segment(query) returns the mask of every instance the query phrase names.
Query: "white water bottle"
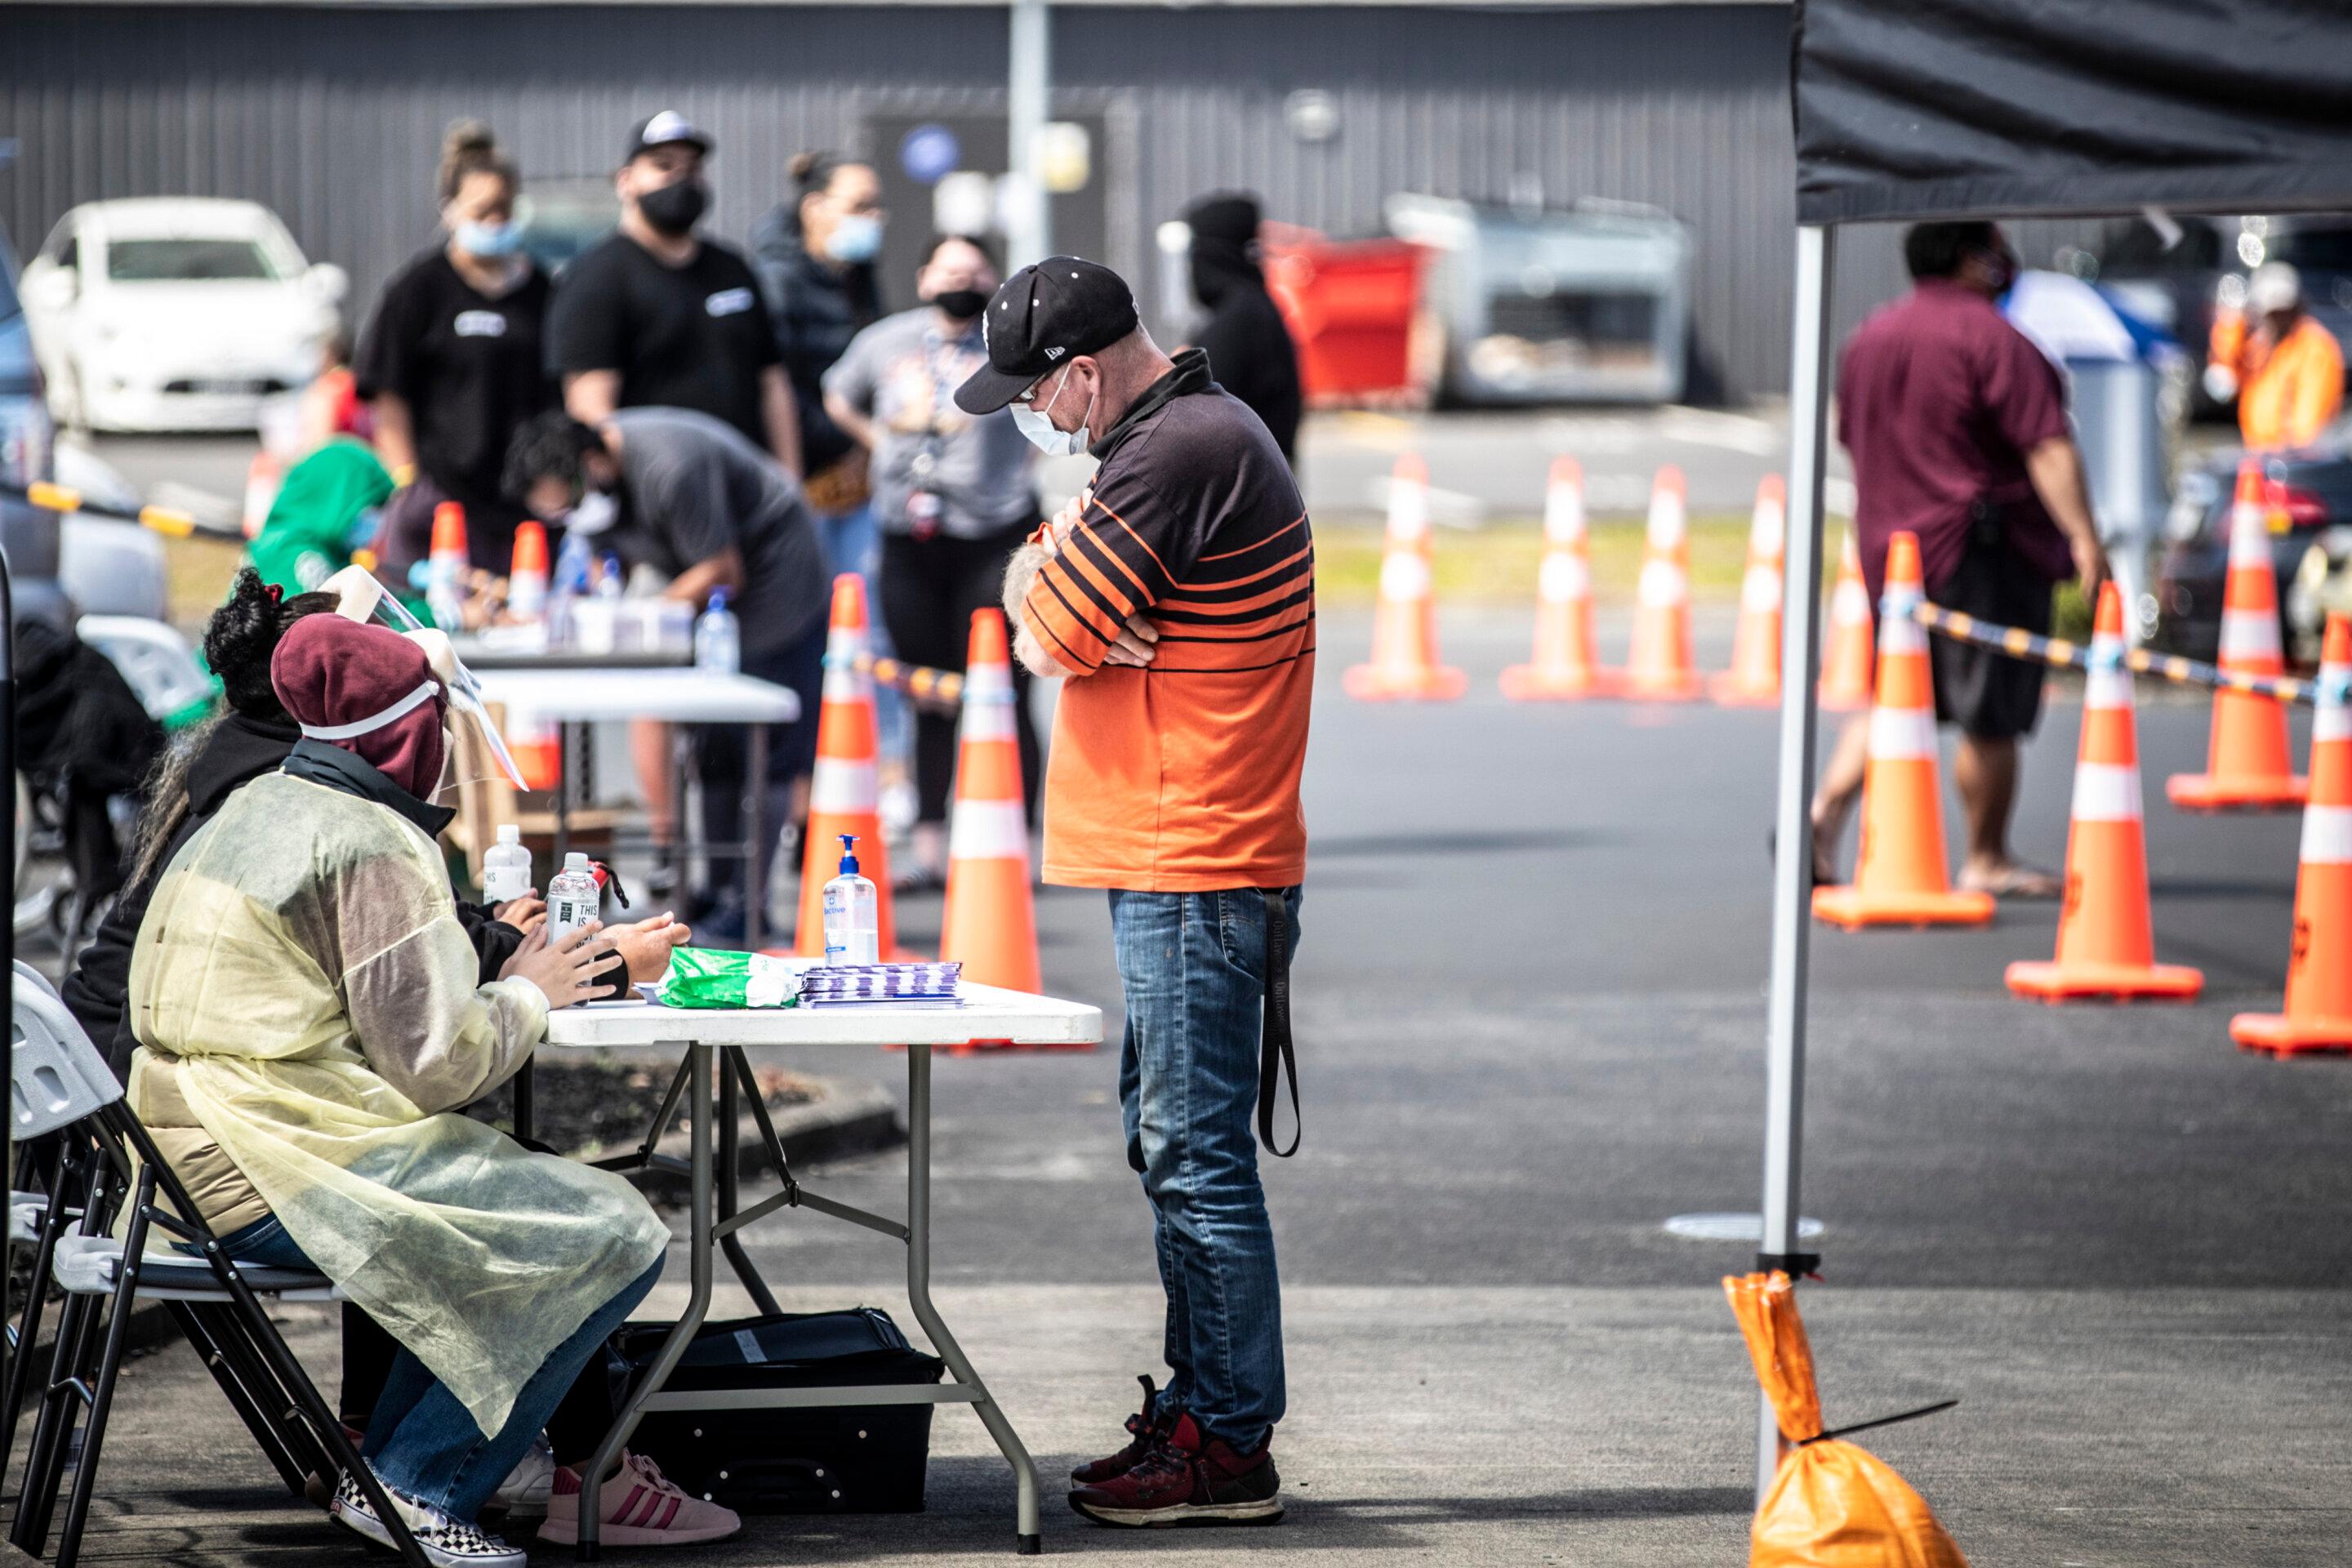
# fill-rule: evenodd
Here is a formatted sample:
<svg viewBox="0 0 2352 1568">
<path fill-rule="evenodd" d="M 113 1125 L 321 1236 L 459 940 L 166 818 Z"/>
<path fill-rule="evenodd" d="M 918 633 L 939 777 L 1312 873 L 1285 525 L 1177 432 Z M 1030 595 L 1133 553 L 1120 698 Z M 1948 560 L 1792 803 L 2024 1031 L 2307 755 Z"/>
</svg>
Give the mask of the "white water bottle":
<svg viewBox="0 0 2352 1568">
<path fill-rule="evenodd" d="M 574 851 L 568 853 L 563 868 L 551 881 L 547 894 L 547 923 L 549 945 L 558 945 L 572 932 L 598 919 L 601 913 L 601 891 L 586 854 Z"/>
<path fill-rule="evenodd" d="M 531 858 L 529 849 L 520 843 L 519 826 L 510 824 L 499 826 L 496 844 L 483 855 L 482 885 L 485 901 L 494 906 L 525 896 L 531 889 Z"/>
<path fill-rule="evenodd" d="M 698 668 L 729 674 L 740 673 L 740 641 L 739 621 L 728 608 L 728 591 L 721 587 L 711 592 L 708 607 L 696 623 L 694 637 L 695 663 Z"/>
<path fill-rule="evenodd" d="M 878 964 L 878 896 L 875 882 L 859 875 L 854 850 L 855 836 L 843 833 L 839 875 L 825 884 L 821 895 L 827 966 Z"/>
</svg>

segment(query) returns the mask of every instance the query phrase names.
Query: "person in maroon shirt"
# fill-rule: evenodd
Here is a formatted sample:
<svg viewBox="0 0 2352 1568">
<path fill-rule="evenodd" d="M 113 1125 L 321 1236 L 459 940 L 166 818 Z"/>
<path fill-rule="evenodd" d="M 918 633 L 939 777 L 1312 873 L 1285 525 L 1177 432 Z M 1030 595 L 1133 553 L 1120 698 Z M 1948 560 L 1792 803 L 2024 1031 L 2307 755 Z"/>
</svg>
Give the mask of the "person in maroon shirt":
<svg viewBox="0 0 2352 1568">
<path fill-rule="evenodd" d="M 1990 622 L 2047 632 L 2053 585 L 2072 576 L 2094 597 L 2106 573 L 2056 367 L 2002 316 L 1996 303 L 2019 269 L 2016 255 L 1994 223 L 1974 221 L 1917 224 L 1905 237 L 1913 293 L 1874 313 L 1848 342 L 1838 369 L 1839 434 L 1855 469 L 1857 541 L 1874 614 L 1882 590 L 1889 536 L 1901 530 L 1918 536 L 1928 599 Z M 1962 729 L 1954 772 L 1967 818 L 1968 848 L 1959 885 L 2004 896 L 2056 897 L 2060 879 L 2016 861 L 2007 841 L 2018 776 L 2018 741 L 2038 720 L 2044 673 L 2042 667 L 1937 637 L 1929 644 L 1937 720 Z M 1863 786 L 1870 730 L 1865 717 L 1849 723 L 1828 763 L 1813 805 L 1815 880 L 1834 881 L 1833 849 Z"/>
</svg>

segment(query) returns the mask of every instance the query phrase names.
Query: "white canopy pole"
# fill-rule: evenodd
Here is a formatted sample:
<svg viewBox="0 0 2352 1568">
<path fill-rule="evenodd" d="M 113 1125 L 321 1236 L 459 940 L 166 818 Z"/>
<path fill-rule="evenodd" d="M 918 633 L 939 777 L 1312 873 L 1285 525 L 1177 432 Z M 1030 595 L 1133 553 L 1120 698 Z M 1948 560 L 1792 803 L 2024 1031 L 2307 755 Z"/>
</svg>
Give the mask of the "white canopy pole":
<svg viewBox="0 0 2352 1568">
<path fill-rule="evenodd" d="M 1833 274 L 1834 228 L 1811 225 L 1797 229 L 1788 500 L 1782 632 L 1782 674 L 1768 1029 L 1768 1080 L 1759 1268 L 1804 1272 L 1798 1239 L 1812 837 L 1810 810 L 1814 772 L 1822 531 L 1822 498 L 1829 395 L 1830 299 Z M 1768 1400 L 1759 1417 L 1757 1483 L 1759 1502 L 1777 1471 L 1780 1447 L 1776 1421 Z"/>
<path fill-rule="evenodd" d="M 1007 261 L 1013 268 L 1033 263 L 1051 253 L 1050 200 L 1044 183 L 1043 145 L 1050 115 L 1051 73 L 1050 23 L 1047 0 L 1012 0 L 1010 10 L 1010 67 L 1008 87 L 1008 161 L 1012 189 L 1011 211 L 1007 213 Z"/>
</svg>

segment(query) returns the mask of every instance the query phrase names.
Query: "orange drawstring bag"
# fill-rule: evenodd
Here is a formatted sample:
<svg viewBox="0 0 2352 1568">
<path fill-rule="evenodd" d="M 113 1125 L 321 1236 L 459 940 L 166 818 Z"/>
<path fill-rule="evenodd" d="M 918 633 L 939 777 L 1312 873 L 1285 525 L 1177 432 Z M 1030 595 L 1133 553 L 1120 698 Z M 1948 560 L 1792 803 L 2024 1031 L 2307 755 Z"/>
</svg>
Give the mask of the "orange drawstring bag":
<svg viewBox="0 0 2352 1568">
<path fill-rule="evenodd" d="M 1790 1445 L 1752 1522 L 1750 1568 L 1967 1568 L 1967 1561 L 1918 1494 L 1889 1466 L 1854 1445 L 1824 1437 L 1812 1360 L 1788 1274 L 1777 1272 L 1724 1279 L 1724 1285 L 1781 1435 Z"/>
</svg>

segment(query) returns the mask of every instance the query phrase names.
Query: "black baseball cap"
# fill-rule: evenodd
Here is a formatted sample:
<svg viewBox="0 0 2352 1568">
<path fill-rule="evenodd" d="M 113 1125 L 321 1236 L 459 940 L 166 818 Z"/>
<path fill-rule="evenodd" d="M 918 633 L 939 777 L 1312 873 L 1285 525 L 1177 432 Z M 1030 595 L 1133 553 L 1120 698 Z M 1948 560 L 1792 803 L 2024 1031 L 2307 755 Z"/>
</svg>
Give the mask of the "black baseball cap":
<svg viewBox="0 0 2352 1568">
<path fill-rule="evenodd" d="M 1059 255 L 1016 271 L 997 289 L 982 318 L 990 362 L 959 386 L 954 400 L 964 412 L 982 416 L 1003 408 L 1041 377 L 1075 355 L 1097 353 L 1133 332 L 1140 321 L 1130 289 L 1118 274 L 1100 264 Z"/>
<path fill-rule="evenodd" d="M 677 110 L 665 109 L 637 122 L 632 130 L 624 159 L 625 164 L 656 147 L 677 143 L 689 144 L 707 156 L 716 145 L 709 134 Z"/>
</svg>

